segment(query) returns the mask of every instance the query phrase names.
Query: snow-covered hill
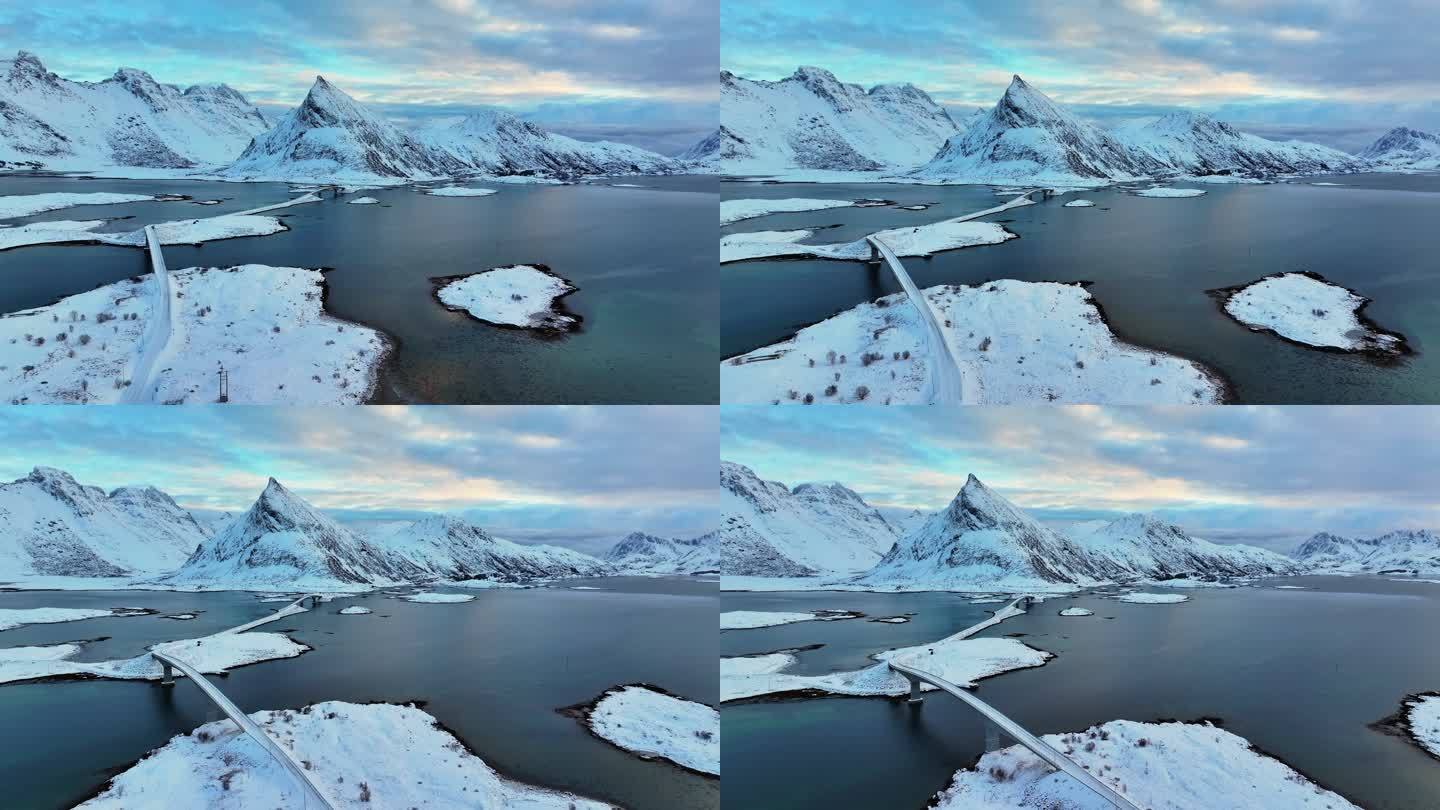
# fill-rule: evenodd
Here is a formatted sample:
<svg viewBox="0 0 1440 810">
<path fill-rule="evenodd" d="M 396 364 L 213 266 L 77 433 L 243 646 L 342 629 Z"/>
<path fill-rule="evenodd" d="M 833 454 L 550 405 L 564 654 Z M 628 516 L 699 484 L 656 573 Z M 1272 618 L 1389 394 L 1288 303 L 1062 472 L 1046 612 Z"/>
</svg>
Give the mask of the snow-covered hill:
<svg viewBox="0 0 1440 810">
<path fill-rule="evenodd" d="M 722 168 L 726 173 L 752 173 L 797 168 L 855 170 L 914 167 L 928 160 L 945 141 L 960 130 L 948 112 L 922 91 L 910 84 L 877 85 L 867 91 L 858 85 L 841 83 L 832 73 L 816 67 L 801 67 L 791 76 L 776 82 L 746 80 L 727 71 L 721 73 L 721 126 L 717 148 Z"/>
<path fill-rule="evenodd" d="M 1108 523 L 1082 523 L 1071 527 L 1065 532 L 1102 565 L 1113 564 L 1122 570 L 1122 577 L 1156 579 L 1262 576 L 1300 573 L 1301 567 L 1291 558 L 1257 547 L 1240 544 L 1218 544 L 1192 537 L 1176 526 L 1149 514 L 1132 514 Z"/>
<path fill-rule="evenodd" d="M 256 138 L 222 174 L 241 179 L 311 180 L 316 181 L 361 181 L 379 178 L 437 178 L 457 174 L 467 168 L 458 158 L 424 144 L 418 137 L 376 114 L 318 75 L 302 104 L 281 118 L 274 128 Z"/>
<path fill-rule="evenodd" d="M 932 159 L 914 173 L 924 178 L 962 182 L 1082 183 L 1113 179 L 1134 179 L 1165 170 L 1165 165 L 1151 155 L 1132 149 L 1109 133 L 1069 112 L 1016 75 L 996 106 L 963 134 L 952 136 Z"/>
<path fill-rule="evenodd" d="M 1358 171 L 1367 167 L 1364 160 L 1329 147 L 1300 141 L 1278 142 L 1241 132 L 1230 125 L 1200 113 L 1184 111 L 1168 114 L 1148 123 L 1118 128 L 1113 134 L 1130 149 L 1144 154 L 1175 171 L 1195 175 L 1230 174 L 1251 176 L 1260 175 L 1338 173 Z"/>
<path fill-rule="evenodd" d="M 1346 538 L 1327 533 L 1320 533 L 1303 542 L 1294 552 L 1294 556 L 1309 573 L 1411 573 L 1440 576 L 1440 535 L 1428 530 L 1399 530 L 1374 538 Z"/>
<path fill-rule="evenodd" d="M 689 539 L 664 538 L 641 532 L 633 532 L 620 540 L 602 556 L 621 574 L 676 574 L 683 575 L 719 571 L 720 559 L 717 533 L 709 533 L 700 537 Z"/>
<path fill-rule="evenodd" d="M 722 508 L 721 551 L 724 575 L 805 576 L 823 573 L 864 571 L 880 559 L 895 542 L 895 529 L 857 494 L 840 484 L 801 484 L 792 490 L 780 483 L 762 480 L 747 466 L 721 461 Z"/>
<path fill-rule="evenodd" d="M 676 160 L 681 162 L 694 171 L 707 172 L 719 171 L 720 165 L 720 155 L 725 135 L 722 127 L 715 131 L 676 156 Z"/>
<path fill-rule="evenodd" d="M 493 537 L 483 529 L 453 515 L 441 514 L 431 516 L 377 535 L 374 539 L 382 551 L 402 559 L 421 572 L 418 578 L 430 580 L 456 580 L 483 579 L 512 582 L 534 579 L 585 576 L 601 576 L 614 573 L 613 567 L 598 559 L 571 549 L 549 545 L 524 545 Z"/>
<path fill-rule="evenodd" d="M 1356 154 L 1359 158 L 1370 161 L 1380 170 L 1406 169 L 1440 170 L 1440 135 L 1430 133 L 1406 127 L 1396 127 Z"/>
<path fill-rule="evenodd" d="M 663 174 L 679 172 L 683 168 L 678 161 L 638 147 L 606 141 L 586 142 L 549 132 L 537 125 L 500 110 L 491 109 L 472 114 L 459 121 L 426 128 L 416 133 L 419 139 L 433 149 L 454 159 L 466 169 L 486 174 L 503 175 L 538 173 L 562 177 L 594 175 Z"/>
<path fill-rule="evenodd" d="M 124 487 L 107 494 L 100 488 L 78 484 L 67 472 L 39 466 L 26 477 L 0 486 L 0 578 L 32 576 L 72 576 L 95 577 L 135 575 L 173 570 L 208 537 L 208 531 L 166 494 L 151 487 Z"/>
<path fill-rule="evenodd" d="M 269 128 L 264 116 L 238 92 L 224 85 L 199 85 L 184 89 L 159 83 L 143 71 L 121 67 L 112 77 L 97 83 L 69 81 L 47 70 L 35 55 L 21 50 L 12 60 L 0 60 L 0 168 L 82 170 L 115 167 L 187 168 L 221 164 L 235 158 L 252 138 Z"/>
</svg>

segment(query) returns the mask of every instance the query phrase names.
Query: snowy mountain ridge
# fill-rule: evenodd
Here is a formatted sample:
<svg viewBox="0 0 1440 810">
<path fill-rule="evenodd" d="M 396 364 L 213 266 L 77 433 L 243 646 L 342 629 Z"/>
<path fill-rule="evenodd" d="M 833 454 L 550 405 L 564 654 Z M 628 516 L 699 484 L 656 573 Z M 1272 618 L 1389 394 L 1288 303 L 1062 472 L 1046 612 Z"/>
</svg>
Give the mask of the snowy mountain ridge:
<svg viewBox="0 0 1440 810">
<path fill-rule="evenodd" d="M 46 467 L 36 467 L 28 476 L 0 486 L 0 577 L 50 576 L 116 577 L 164 572 L 178 567 L 210 533 L 167 495 L 152 487 L 120 487 L 108 494 L 98 487 L 80 485 L 68 472 Z"/>
<path fill-rule="evenodd" d="M 897 531 L 881 514 L 853 491 L 839 484 L 802 484 L 791 489 L 780 483 L 762 480 L 749 467 L 722 460 L 720 474 L 722 491 L 720 536 L 724 574 L 764 576 L 809 576 L 824 573 L 865 571 L 893 546 Z"/>
<path fill-rule="evenodd" d="M 240 93 L 224 85 L 197 85 L 184 89 L 156 82 L 147 72 L 122 67 L 109 78 L 96 83 L 69 81 L 47 70 L 35 55 L 22 50 L 11 60 L 0 60 L 0 168 L 84 170 L 116 166 L 184 169 L 224 163 L 239 153 L 252 138 L 270 126 L 262 114 Z"/>
<path fill-rule="evenodd" d="M 726 173 L 751 173 L 793 168 L 864 170 L 913 167 L 925 161 L 950 137 L 961 130 L 954 118 L 925 92 L 910 84 L 877 85 L 867 90 L 857 85 L 840 82 L 833 74 L 821 68 L 802 66 L 787 78 L 773 82 L 743 79 L 728 71 L 721 71 L 721 125 L 715 150 Z"/>
<path fill-rule="evenodd" d="M 654 575 L 688 575 L 719 571 L 718 535 L 714 532 L 691 539 L 664 538 L 641 532 L 632 532 L 614 545 L 603 555 L 603 559 L 615 567 L 619 573 Z"/>
<path fill-rule="evenodd" d="M 1394 128 L 1357 154 L 1360 158 L 1371 161 L 1382 170 L 1406 169 L 1425 170 L 1440 170 L 1440 135 L 1402 126 Z"/>
<path fill-rule="evenodd" d="M 1314 535 L 1299 545 L 1293 555 L 1308 573 L 1405 573 L 1429 575 L 1440 575 L 1440 534 L 1427 530 L 1398 530 L 1373 538 L 1348 538 L 1325 532 Z"/>
</svg>

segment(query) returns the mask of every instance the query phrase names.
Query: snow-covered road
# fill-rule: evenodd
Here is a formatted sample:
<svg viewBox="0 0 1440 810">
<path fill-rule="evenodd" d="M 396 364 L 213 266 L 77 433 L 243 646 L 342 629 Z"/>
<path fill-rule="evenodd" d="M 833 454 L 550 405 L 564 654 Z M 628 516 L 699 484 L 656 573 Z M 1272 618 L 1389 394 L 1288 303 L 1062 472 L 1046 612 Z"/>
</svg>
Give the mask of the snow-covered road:
<svg viewBox="0 0 1440 810">
<path fill-rule="evenodd" d="M 173 317 L 172 312 L 173 284 L 165 263 L 160 243 L 153 226 L 146 226 L 144 230 L 153 271 L 155 304 L 153 315 L 148 321 L 138 349 L 130 384 L 122 393 L 120 400 L 121 404 L 140 404 L 153 402 L 156 384 L 155 376 L 158 358 L 164 353 L 173 332 Z"/>
</svg>

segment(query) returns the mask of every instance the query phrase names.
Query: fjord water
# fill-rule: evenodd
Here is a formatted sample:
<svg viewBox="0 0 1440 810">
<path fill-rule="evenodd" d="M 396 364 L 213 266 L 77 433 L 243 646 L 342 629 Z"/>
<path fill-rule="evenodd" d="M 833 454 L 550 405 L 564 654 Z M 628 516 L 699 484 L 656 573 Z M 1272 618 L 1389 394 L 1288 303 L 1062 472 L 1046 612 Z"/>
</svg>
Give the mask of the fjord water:
<svg viewBox="0 0 1440 810">
<path fill-rule="evenodd" d="M 573 792 L 633 808 L 719 808 L 720 784 L 659 761 L 644 761 L 601 740 L 557 709 L 594 699 L 610 686 L 645 682 L 707 705 L 716 703 L 715 583 L 673 579 L 612 578 L 571 582 L 546 589 L 477 591 L 477 600 L 462 604 L 418 604 L 376 595 L 340 599 L 266 626 L 262 631 L 282 631 L 314 649 L 298 657 L 238 668 L 212 680 L 244 711 L 297 707 L 328 700 L 359 702 L 422 702 L 423 708 L 502 774 L 521 781 Z M 0 686 L 0 728 L 25 732 L 0 735 L 0 777 L 7 807 L 66 808 L 98 790 L 115 773 L 173 737 L 223 716 L 183 678 L 172 690 L 150 682 L 91 680 Z M 152 616 L 28 626 L 0 633 L 0 646 L 27 646 L 109 636 L 109 640 L 88 645 L 80 657 L 90 661 L 133 656 L 159 641 L 202 636 L 260 617 L 282 606 L 242 593 L 125 592 L 0 592 L 0 608 L 148 606 L 164 613 L 199 612 L 197 620 L 181 621 Z M 373 614 L 346 616 L 337 611 L 352 604 L 370 607 Z M 608 590 L 570 590 L 579 584 Z"/>
<path fill-rule="evenodd" d="M 903 261 L 918 285 L 973 284 L 1004 278 L 1038 281 L 1087 282 L 1113 330 L 1126 340 L 1204 362 L 1231 380 L 1238 401 L 1257 403 L 1440 403 L 1440 354 L 1428 350 L 1440 344 L 1440 251 L 1434 250 L 1433 223 L 1440 219 L 1440 175 L 1369 174 L 1322 177 L 1271 185 L 1172 185 L 1205 189 L 1205 196 L 1179 199 L 1141 198 L 1117 188 L 1075 192 L 987 217 L 1020 236 L 999 245 L 963 249 Z M 728 357 L 782 340 L 803 326 L 899 289 L 890 274 L 877 267 L 851 262 L 774 260 L 726 264 L 721 269 L 721 353 Z M 1307 269 L 1374 300 L 1364 313 L 1383 328 L 1404 334 L 1415 353 L 1398 363 L 1381 364 L 1362 357 L 1303 348 L 1269 334 L 1252 332 L 1223 314 L 1208 290 L 1245 284 L 1275 273 Z M 807 243 L 847 242 L 882 229 L 919 225 L 989 208 L 1009 198 L 987 186 L 841 185 L 725 182 L 722 199 L 804 197 L 835 199 L 885 198 L 901 204 L 934 203 L 927 211 L 906 211 L 891 207 L 844 208 L 752 218 L 725 228 L 721 233 L 819 228 Z M 1082 198 L 1096 202 L 1093 208 L 1064 208 L 1064 202 Z"/>
<path fill-rule="evenodd" d="M 399 346 L 382 375 L 381 402 L 460 403 L 699 403 L 716 401 L 718 344 L 715 267 L 716 179 L 688 176 L 616 178 L 592 185 L 551 186 L 468 183 L 499 191 L 488 197 L 435 197 L 408 187 L 371 190 L 276 211 L 291 230 L 274 235 L 164 248 L 170 268 L 251 264 L 329 268 L 327 308 L 337 316 L 385 331 Z M 579 287 L 563 304 L 584 319 L 579 332 L 546 339 L 531 331 L 499 328 L 445 309 L 434 299 L 432 277 L 466 274 L 515 263 L 544 264 Z M 281 202 L 294 196 L 288 185 L 174 181 L 90 180 L 47 177 L 0 177 L 0 195 L 69 192 L 171 193 L 224 201 L 208 207 L 187 202 L 151 202 L 70 208 L 7 222 L 130 218 L 108 223 L 101 231 L 128 231 L 149 223 L 209 216 Z M 58 245 L 0 251 L 0 312 L 13 312 L 149 271 L 145 252 L 119 247 Z M 350 205 L 345 201 L 367 195 L 379 199 L 378 205 Z M 643 187 L 616 187 L 608 183 L 632 183 Z"/>
<path fill-rule="evenodd" d="M 981 681 L 975 694 L 1038 734 L 1078 731 L 1105 721 L 1218 718 L 1224 727 L 1359 805 L 1374 810 L 1432 809 L 1440 792 L 1440 764 L 1406 740 L 1368 727 L 1395 712 L 1406 694 L 1440 689 L 1440 650 L 1432 643 L 1440 612 L 1440 584 L 1373 578 L 1302 577 L 1268 581 L 1255 588 L 1186 590 L 1192 601 L 1177 605 L 1126 604 L 1093 594 L 1049 600 L 981 634 L 995 637 L 1016 634 L 1026 643 L 1057 655 L 1043 667 L 1015 671 Z M 984 732 L 977 714 L 949 696 L 929 692 L 918 710 L 897 699 L 848 698 L 763 701 L 722 707 L 726 803 L 737 807 L 798 808 L 920 808 L 984 751 Z M 750 654 L 823 642 L 823 648 L 799 653 L 800 672 L 816 674 L 865 666 L 868 653 L 935 640 L 970 624 L 980 606 L 954 594 L 721 594 L 722 610 L 856 609 L 875 617 L 913 611 L 912 623 L 891 625 L 858 620 L 801 623 L 782 627 L 721 633 L 721 655 Z M 1094 617 L 1059 617 L 1058 610 L 1073 605 L 1092 609 Z M 1278 584 L 1302 585 L 1307 590 L 1275 590 Z"/>
</svg>

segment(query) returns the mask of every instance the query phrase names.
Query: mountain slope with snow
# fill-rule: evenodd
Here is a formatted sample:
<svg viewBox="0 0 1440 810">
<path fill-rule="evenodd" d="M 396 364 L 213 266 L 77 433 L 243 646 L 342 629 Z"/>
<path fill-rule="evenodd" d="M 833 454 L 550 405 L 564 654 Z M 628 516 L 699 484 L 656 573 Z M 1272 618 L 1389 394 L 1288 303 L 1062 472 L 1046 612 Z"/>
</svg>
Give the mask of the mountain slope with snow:
<svg viewBox="0 0 1440 810">
<path fill-rule="evenodd" d="M 1427 575 L 1440 575 L 1440 535 L 1428 530 L 1399 530 L 1374 538 L 1348 538 L 1325 533 L 1315 535 L 1297 547 L 1294 556 L 1309 573 L 1411 573 Z"/>
<path fill-rule="evenodd" d="M 781 483 L 762 480 L 747 466 L 721 461 L 722 517 L 721 541 L 723 573 L 731 575 L 777 576 L 805 576 L 819 573 L 863 571 L 871 566 L 894 545 L 895 529 L 859 495 L 838 483 L 802 484 L 792 490 Z"/>
<path fill-rule="evenodd" d="M 689 575 L 699 573 L 720 571 L 720 560 L 718 534 L 713 532 L 691 539 L 664 538 L 641 532 L 633 532 L 620 540 L 602 556 L 622 574 L 650 574 Z"/>
<path fill-rule="evenodd" d="M 1128 576 L 1151 579 L 1263 576 L 1301 573 L 1301 567 L 1293 559 L 1261 548 L 1239 544 L 1218 544 L 1192 537 L 1179 528 L 1148 514 L 1132 514 L 1098 526 L 1093 523 L 1076 524 L 1065 532 L 1094 558 L 1114 563 Z"/>
<path fill-rule="evenodd" d="M 191 168 L 225 163 L 240 153 L 251 139 L 269 128 L 264 116 L 238 92 L 224 85 L 198 85 L 185 89 L 156 82 L 147 72 L 121 67 L 112 77 L 96 83 L 69 81 L 47 70 L 36 56 L 21 50 L 13 59 L 0 61 L 0 168 L 83 170 L 111 167 Z"/>
<path fill-rule="evenodd" d="M 606 575 L 614 572 L 612 567 L 603 561 L 574 550 L 551 545 L 524 545 L 493 537 L 483 529 L 453 515 L 441 514 L 426 517 L 373 538 L 382 551 L 403 560 L 419 571 L 418 579 L 451 580 L 481 579 L 514 582 L 532 579 Z"/>
<path fill-rule="evenodd" d="M 1183 111 L 1171 113 L 1143 125 L 1121 127 L 1113 133 L 1120 142 L 1173 170 L 1194 175 L 1227 174 L 1260 175 L 1329 173 L 1353 172 L 1367 168 L 1364 160 L 1329 147 L 1300 141 L 1278 142 L 1241 132 L 1230 125 L 1200 113 Z"/>
<path fill-rule="evenodd" d="M 713 171 L 719 169 L 719 159 L 724 139 L 723 127 L 718 129 L 677 155 L 675 159 L 695 169 L 702 171 Z"/>
<path fill-rule="evenodd" d="M 677 161 L 635 146 L 605 141 L 586 142 L 553 133 L 502 110 L 489 109 L 472 114 L 457 122 L 426 128 L 416 133 L 418 139 L 432 149 L 455 160 L 467 170 L 494 175 L 539 173 L 563 177 L 594 175 L 661 174 L 678 172 L 683 168 Z"/>
<path fill-rule="evenodd" d="M 998 103 L 981 119 L 962 134 L 951 137 L 929 162 L 915 171 L 915 175 L 929 179 L 976 182 L 1093 182 L 1111 179 L 1135 179 L 1162 170 L 1165 165 L 1150 155 L 1133 150 L 1109 133 L 1075 116 L 1016 75 Z"/>
<path fill-rule="evenodd" d="M 946 110 L 918 88 L 908 84 L 879 85 L 866 90 L 857 85 L 841 83 L 832 73 L 816 67 L 800 67 L 790 77 L 774 82 L 743 79 L 727 71 L 721 71 L 721 127 L 716 148 L 722 170 L 728 173 L 751 173 L 798 168 L 848 170 L 914 167 L 929 159 L 946 139 L 959 132 L 959 126 Z"/>
<path fill-rule="evenodd" d="M 1396 127 L 1359 152 L 1356 157 L 1370 161 L 1383 170 L 1396 169 L 1440 170 L 1440 135 L 1430 133 L 1406 127 Z"/>
<path fill-rule="evenodd" d="M 210 533 L 165 493 L 151 487 L 123 487 L 108 494 L 96 487 L 81 485 L 66 472 L 38 466 L 26 477 L 0 486 L 0 578 L 32 576 L 75 576 L 94 577 L 136 575 L 174 570 Z"/>
</svg>

